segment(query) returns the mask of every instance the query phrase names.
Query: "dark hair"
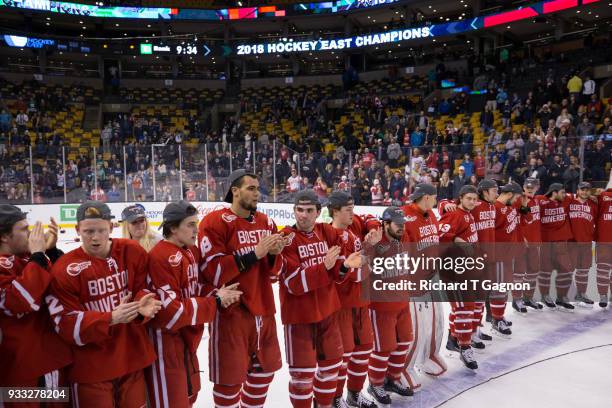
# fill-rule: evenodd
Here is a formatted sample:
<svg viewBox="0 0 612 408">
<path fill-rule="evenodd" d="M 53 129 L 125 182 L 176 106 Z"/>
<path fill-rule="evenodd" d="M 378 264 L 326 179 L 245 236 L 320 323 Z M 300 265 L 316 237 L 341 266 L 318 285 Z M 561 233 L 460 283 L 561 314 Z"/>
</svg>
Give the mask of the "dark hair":
<svg viewBox="0 0 612 408">
<path fill-rule="evenodd" d="M 164 223 L 162 229 L 162 233 L 163 237 L 167 239 L 168 238 L 172 235 L 172 228 L 178 228 L 183 220 L 176 220 L 174 221 L 169 221 Z"/>
<path fill-rule="evenodd" d="M 10 224 L 6 224 L 0 225 L 0 238 L 1 238 L 6 235 L 10 235 L 12 232 L 13 228 L 16 223 L 12 223 Z"/>
<path fill-rule="evenodd" d="M 232 187 L 236 187 L 240 189 L 243 186 L 245 178 L 248 177 L 249 177 L 253 179 L 257 179 L 257 176 L 250 174 L 249 175 L 248 173 L 243 176 L 237 179 L 230 187 L 230 192 L 232 195 L 232 201 L 233 199 Z"/>
<path fill-rule="evenodd" d="M 352 199 L 346 204 L 344 205 L 338 205 L 328 204 L 327 209 L 328 207 L 329 216 L 333 218 L 333 211 L 335 210 L 339 211 L 343 208 L 342 207 L 348 206 L 354 203 Z"/>
</svg>

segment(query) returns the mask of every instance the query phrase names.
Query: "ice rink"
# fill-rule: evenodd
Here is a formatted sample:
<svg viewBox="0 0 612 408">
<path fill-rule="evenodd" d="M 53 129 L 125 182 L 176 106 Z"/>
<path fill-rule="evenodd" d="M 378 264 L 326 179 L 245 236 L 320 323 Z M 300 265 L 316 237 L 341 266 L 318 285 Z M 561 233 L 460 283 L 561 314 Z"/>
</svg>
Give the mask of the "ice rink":
<svg viewBox="0 0 612 408">
<path fill-rule="evenodd" d="M 448 372 L 439 378 L 432 378 L 423 374 L 421 390 L 412 397 L 394 401 L 391 407 L 408 407 L 431 408 L 435 407 L 460 408 L 536 406 L 542 408 L 609 407 L 612 400 L 612 384 L 609 379 L 612 369 L 612 311 L 602 310 L 597 305 L 592 309 L 577 308 L 574 313 L 555 311 L 530 312 L 525 316 L 519 316 L 508 303 L 505 316 L 514 323 L 512 339 L 504 339 L 495 336 L 482 353 L 475 353 L 480 368 L 475 372 L 466 369 L 457 356 L 450 356 L 445 349 L 446 336 L 443 343 L 442 354 L 449 367 Z M 284 360 L 284 350 L 281 350 L 284 366 L 276 375 L 269 392 L 266 407 L 275 408 L 291 407 L 287 390 L 289 378 L 287 367 Z M 199 408 L 214 408 L 207 366 L 208 358 L 206 337 L 199 349 L 203 388 L 195 405 Z M 282 342 L 283 336 L 280 318 L 277 314 L 278 338 Z M 485 330 L 490 330 L 490 324 L 485 323 Z"/>
</svg>

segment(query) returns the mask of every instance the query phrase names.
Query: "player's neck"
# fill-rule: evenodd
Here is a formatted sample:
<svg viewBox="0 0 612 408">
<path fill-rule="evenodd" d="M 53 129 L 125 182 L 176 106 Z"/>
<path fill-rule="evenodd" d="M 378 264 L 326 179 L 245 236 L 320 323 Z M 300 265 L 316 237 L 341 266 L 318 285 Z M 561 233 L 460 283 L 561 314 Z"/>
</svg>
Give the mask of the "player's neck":
<svg viewBox="0 0 612 408">
<path fill-rule="evenodd" d="M 243 208 L 239 203 L 232 203 L 232 205 L 230 209 L 234 214 L 241 218 L 247 218 L 251 215 L 251 211 Z"/>
<path fill-rule="evenodd" d="M 344 230 L 348 228 L 348 225 L 341 223 L 337 220 L 333 220 L 332 222 L 332 226 L 335 228 L 339 229 Z"/>
<path fill-rule="evenodd" d="M 186 247 L 182 243 L 173 236 L 171 236 L 169 237 L 164 239 L 168 242 L 171 243 L 180 248 Z"/>
<path fill-rule="evenodd" d="M 8 245 L 0 244 L 0 254 L 12 255 L 16 255 L 11 249 Z"/>
</svg>

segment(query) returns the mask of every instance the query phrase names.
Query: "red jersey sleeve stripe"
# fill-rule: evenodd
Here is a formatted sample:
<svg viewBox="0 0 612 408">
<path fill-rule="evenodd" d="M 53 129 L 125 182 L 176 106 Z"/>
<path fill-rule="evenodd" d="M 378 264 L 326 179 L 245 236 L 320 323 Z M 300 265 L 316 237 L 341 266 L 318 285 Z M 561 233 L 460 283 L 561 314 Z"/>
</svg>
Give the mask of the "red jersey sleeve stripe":
<svg viewBox="0 0 612 408">
<path fill-rule="evenodd" d="M 14 280 L 12 283 L 19 292 L 24 299 L 28 302 L 33 311 L 38 311 L 41 307 L 35 303 L 34 299 L 31 295 L 18 281 Z"/>
</svg>

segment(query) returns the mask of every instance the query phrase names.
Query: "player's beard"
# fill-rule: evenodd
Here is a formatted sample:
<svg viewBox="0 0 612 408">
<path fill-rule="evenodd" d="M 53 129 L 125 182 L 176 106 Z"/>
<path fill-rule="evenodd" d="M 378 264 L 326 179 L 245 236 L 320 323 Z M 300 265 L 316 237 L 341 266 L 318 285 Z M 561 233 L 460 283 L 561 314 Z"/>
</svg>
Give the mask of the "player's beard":
<svg viewBox="0 0 612 408">
<path fill-rule="evenodd" d="M 250 203 L 247 201 L 243 199 L 240 199 L 239 204 L 241 208 L 248 211 L 253 212 L 257 210 L 257 205 L 255 204 Z"/>
<path fill-rule="evenodd" d="M 402 237 L 405 230 L 401 230 L 396 232 L 394 232 L 389 228 L 387 231 L 388 235 L 394 239 L 398 241 L 400 241 Z"/>
</svg>

